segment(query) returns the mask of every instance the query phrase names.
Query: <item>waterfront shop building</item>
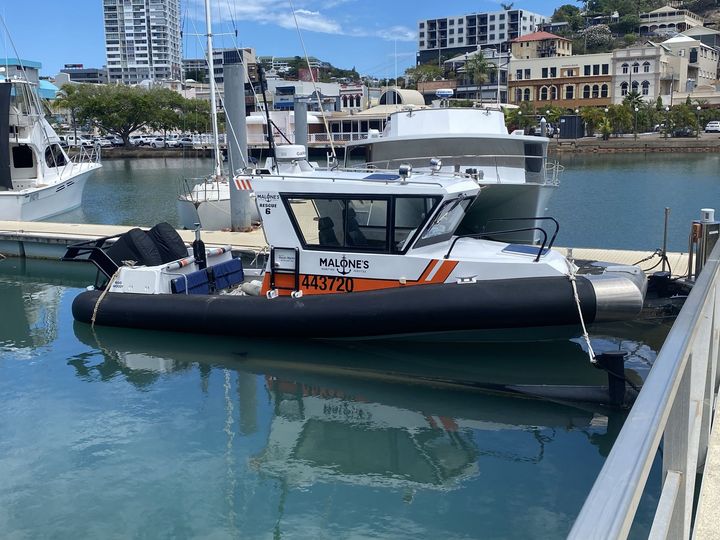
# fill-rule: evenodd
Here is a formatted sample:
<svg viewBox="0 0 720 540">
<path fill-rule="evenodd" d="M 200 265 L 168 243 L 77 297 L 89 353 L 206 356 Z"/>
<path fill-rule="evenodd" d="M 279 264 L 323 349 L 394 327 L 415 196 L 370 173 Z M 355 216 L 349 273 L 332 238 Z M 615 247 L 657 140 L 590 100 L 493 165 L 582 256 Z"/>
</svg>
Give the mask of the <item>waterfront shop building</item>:
<svg viewBox="0 0 720 540">
<path fill-rule="evenodd" d="M 568 39 L 544 31 L 540 31 L 515 38 L 511 42 L 511 50 L 513 58 L 522 59 L 527 59 L 551 57 L 572 56 L 572 41 Z"/>
<path fill-rule="evenodd" d="M 670 49 L 660 44 L 649 42 L 643 46 L 630 47 L 613 51 L 612 55 L 613 69 L 613 104 L 621 104 L 627 95 L 634 92 L 640 95 L 643 101 L 654 102 L 659 96 L 665 104 L 669 104 L 673 94 L 679 91 L 686 81 L 688 64 L 687 58 L 674 55 Z"/>
<path fill-rule="evenodd" d="M 693 27 L 703 27 L 705 22 L 703 18 L 685 9 L 678 9 L 668 5 L 649 12 L 640 14 L 640 21 L 639 30 L 641 35 L 670 35 L 681 32 Z"/>
<path fill-rule="evenodd" d="M 599 53 L 595 54 L 525 59 L 511 59 L 508 85 L 510 102 L 518 105 L 524 101 L 530 101 L 536 108 L 549 107 L 559 107 L 573 109 L 583 106 L 606 106 L 612 103 L 612 53 Z"/>
<path fill-rule="evenodd" d="M 103 0 L 104 24 L 106 52 L 106 61 L 109 81 L 132 85 L 145 81 L 178 80 L 182 77 L 181 47 L 180 0 L 134 0 L 130 2 L 126 0 Z"/>
<path fill-rule="evenodd" d="M 254 48 L 247 48 L 238 49 L 234 48 L 218 49 L 213 49 L 213 56 L 215 80 L 219 84 L 224 82 L 224 63 L 236 63 L 241 51 L 242 54 L 242 63 L 247 67 L 247 71 L 250 81 L 255 82 L 258 80 L 257 73 L 257 62 Z M 183 68 L 183 80 L 190 78 L 197 82 L 206 83 L 209 81 L 209 68 L 207 60 L 204 56 L 203 58 L 187 58 L 182 60 Z"/>
<path fill-rule="evenodd" d="M 441 65 L 444 60 L 475 51 L 479 48 L 493 47 L 503 52 L 508 51 L 508 43 L 517 37 L 535 32 L 538 26 L 549 22 L 549 17 L 519 9 L 512 9 L 494 12 L 489 12 L 422 20 L 418 22 L 418 47 L 417 64 L 432 63 Z"/>
</svg>

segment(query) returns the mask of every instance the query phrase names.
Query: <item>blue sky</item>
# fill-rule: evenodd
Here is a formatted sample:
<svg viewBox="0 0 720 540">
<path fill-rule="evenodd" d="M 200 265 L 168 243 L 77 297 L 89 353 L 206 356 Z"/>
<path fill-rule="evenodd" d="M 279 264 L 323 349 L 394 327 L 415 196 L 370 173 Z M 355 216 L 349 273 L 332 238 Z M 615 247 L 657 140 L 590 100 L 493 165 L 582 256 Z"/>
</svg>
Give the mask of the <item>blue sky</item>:
<svg viewBox="0 0 720 540">
<path fill-rule="evenodd" d="M 426 18 L 460 15 L 468 13 L 501 10 L 500 2 L 486 1 L 452 0 L 444 2 L 420 0 L 292 0 L 308 53 L 341 68 L 355 67 L 360 73 L 384 77 L 394 77 L 396 66 L 399 74 L 415 62 L 417 21 Z M 54 75 L 67 63 L 81 63 L 95 68 L 105 64 L 104 41 L 102 23 L 102 0 L 0 0 L 0 13 L 5 19 L 20 58 L 42 62 L 42 75 Z M 289 0 L 211 0 L 215 34 L 232 33 L 234 20 L 238 32 L 237 45 L 255 47 L 257 55 L 295 56 L 303 54 L 300 39 L 294 23 Z M 203 0 L 181 0 L 185 32 L 184 57 L 202 57 L 204 38 L 191 35 L 204 32 Z M 513 3 L 515 7 L 550 16 L 555 6 L 572 1 L 545 2 L 538 0 Z M 3 30 L 0 40 L 0 56 L 16 56 Z M 235 37 L 218 35 L 215 47 L 235 47 Z"/>
</svg>

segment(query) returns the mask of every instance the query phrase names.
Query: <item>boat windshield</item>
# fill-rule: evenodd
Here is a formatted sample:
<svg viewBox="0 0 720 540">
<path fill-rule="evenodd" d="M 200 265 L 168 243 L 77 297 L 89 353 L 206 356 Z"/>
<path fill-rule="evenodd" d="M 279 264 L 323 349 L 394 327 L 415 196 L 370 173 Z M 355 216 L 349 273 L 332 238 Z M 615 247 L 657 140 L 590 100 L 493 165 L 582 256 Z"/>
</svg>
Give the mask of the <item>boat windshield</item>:
<svg viewBox="0 0 720 540">
<path fill-rule="evenodd" d="M 459 198 L 447 202 L 442 206 L 435 218 L 425 230 L 415 245 L 416 247 L 420 247 L 444 241 L 450 239 L 461 222 L 474 198 Z"/>
</svg>

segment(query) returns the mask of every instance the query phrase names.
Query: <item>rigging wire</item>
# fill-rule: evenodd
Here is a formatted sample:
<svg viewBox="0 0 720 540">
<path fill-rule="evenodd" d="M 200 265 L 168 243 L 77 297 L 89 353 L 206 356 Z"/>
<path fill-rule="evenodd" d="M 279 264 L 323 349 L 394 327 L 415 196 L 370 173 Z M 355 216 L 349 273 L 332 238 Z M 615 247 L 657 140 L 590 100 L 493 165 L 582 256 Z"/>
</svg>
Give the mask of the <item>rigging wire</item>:
<svg viewBox="0 0 720 540">
<path fill-rule="evenodd" d="M 292 11 L 293 17 L 298 34 L 304 53 L 315 95 L 318 102 L 319 109 L 323 122 L 325 130 L 328 135 L 328 139 L 330 144 L 333 161 L 337 162 L 337 155 L 328 124 L 317 87 L 314 75 L 311 68 L 307 51 L 298 23 L 294 6 L 292 0 L 288 0 Z"/>
</svg>

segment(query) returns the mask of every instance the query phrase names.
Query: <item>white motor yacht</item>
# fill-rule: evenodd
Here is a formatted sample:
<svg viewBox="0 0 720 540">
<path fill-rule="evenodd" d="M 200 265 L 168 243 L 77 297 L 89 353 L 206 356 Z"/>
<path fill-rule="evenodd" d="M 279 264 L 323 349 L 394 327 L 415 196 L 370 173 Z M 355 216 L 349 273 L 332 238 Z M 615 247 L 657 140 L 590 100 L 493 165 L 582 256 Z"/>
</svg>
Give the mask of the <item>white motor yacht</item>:
<svg viewBox="0 0 720 540">
<path fill-rule="evenodd" d="M 382 133 L 371 132 L 367 139 L 346 143 L 345 166 L 368 166 L 383 169 L 396 168 L 402 164 L 410 164 L 417 170 L 430 167 L 432 161 L 440 171 L 466 173 L 476 177 L 479 184 L 486 189 L 468 214 L 463 225 L 464 232 L 480 232 L 494 228 L 497 220 L 522 216 L 545 216 L 549 200 L 558 184 L 562 166 L 547 161 L 548 139 L 544 137 L 526 136 L 520 131 L 508 132 L 502 108 L 490 103 L 478 108 L 456 108 L 444 106 L 431 108 L 410 108 L 390 114 Z M 522 242 L 534 241 L 538 238 L 531 232 L 524 232 L 511 239 Z"/>
<path fill-rule="evenodd" d="M 79 154 L 70 158 L 61 146 L 59 138 L 44 116 L 42 106 L 34 85 L 26 81 L 1 78 L 0 83 L 0 220 L 36 221 L 67 212 L 80 206 L 84 187 L 90 174 L 101 167 L 99 149 L 79 149 Z"/>
</svg>

